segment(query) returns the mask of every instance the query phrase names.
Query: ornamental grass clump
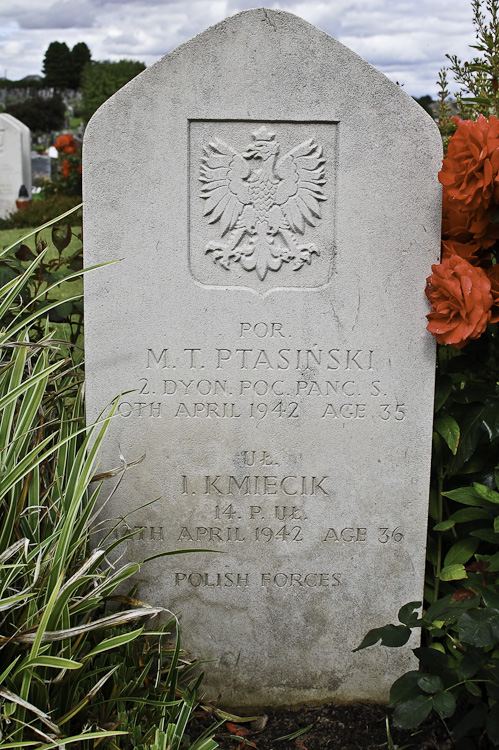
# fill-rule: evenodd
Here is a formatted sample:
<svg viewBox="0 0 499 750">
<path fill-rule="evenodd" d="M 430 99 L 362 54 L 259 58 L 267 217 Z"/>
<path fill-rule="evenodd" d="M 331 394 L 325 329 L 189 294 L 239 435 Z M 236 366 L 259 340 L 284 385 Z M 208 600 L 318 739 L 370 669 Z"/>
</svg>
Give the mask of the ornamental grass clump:
<svg viewBox="0 0 499 750">
<path fill-rule="evenodd" d="M 49 248 L 39 248 L 24 272 L 0 287 L 0 497 L 2 516 L 0 531 L 0 748 L 11 748 L 150 748 L 215 750 L 211 729 L 190 744 L 186 732 L 197 698 L 200 679 L 192 676 L 192 666 L 181 652 L 175 618 L 160 607 L 151 607 L 136 599 L 133 590 L 126 595 L 126 583 L 141 565 L 124 562 L 112 565 L 107 559 L 123 541 L 110 536 L 91 550 L 88 537 L 95 524 L 96 502 L 101 488 L 92 484 L 98 451 L 117 404 L 87 430 L 84 423 L 81 373 L 73 358 L 74 346 L 67 346 L 61 338 L 65 323 L 49 323 L 50 312 L 62 303 L 52 286 L 43 285 L 38 294 L 25 296 L 33 276 L 38 274 Z M 75 272 L 69 271 L 61 276 L 69 279 Z"/>
</svg>

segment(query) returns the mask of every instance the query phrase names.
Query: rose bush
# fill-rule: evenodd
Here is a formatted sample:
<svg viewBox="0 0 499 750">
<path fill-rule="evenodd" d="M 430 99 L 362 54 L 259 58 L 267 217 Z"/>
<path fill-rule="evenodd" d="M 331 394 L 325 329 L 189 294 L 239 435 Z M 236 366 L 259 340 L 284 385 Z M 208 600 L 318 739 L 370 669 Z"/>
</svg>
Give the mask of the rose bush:
<svg viewBox="0 0 499 750">
<path fill-rule="evenodd" d="M 499 187 L 496 182 L 496 177 L 499 170 L 499 121 L 497 117 L 491 116 L 488 120 L 480 114 L 477 121 L 459 121 L 455 134 L 451 137 L 446 158 L 438 179 L 446 188 L 449 196 L 461 202 L 462 210 L 466 208 L 475 212 L 480 208 L 487 209 L 493 201 L 499 201 Z"/>
<path fill-rule="evenodd" d="M 72 134 L 65 134 L 58 137 L 54 145 L 58 152 L 71 155 L 72 154 L 76 154 L 78 151 L 78 147 L 76 142 Z"/>
<path fill-rule="evenodd" d="M 427 280 L 426 294 L 432 306 L 432 312 L 427 316 L 430 322 L 427 327 L 440 344 L 449 344 L 459 349 L 473 339 L 480 337 L 491 319 L 493 299 L 491 292 L 491 282 L 482 268 L 473 265 L 465 259 L 456 254 L 452 254 L 442 260 L 441 264 L 432 266 L 433 273 Z"/>
<path fill-rule="evenodd" d="M 82 174 L 81 153 L 77 142 L 71 133 L 59 135 L 54 144 L 59 153 L 58 174 L 52 185 L 52 189 L 64 195 L 72 195 L 81 196 L 82 188 Z"/>
<path fill-rule="evenodd" d="M 427 328 L 436 338 L 439 344 L 447 344 L 459 350 L 480 337 L 487 330 L 487 325 L 498 321 L 499 277 L 494 264 L 494 247 L 499 238 L 499 225 L 496 221 L 499 203 L 499 119 L 492 114 L 488 120 L 481 114 L 477 121 L 454 119 L 457 128 L 449 141 L 448 150 L 438 179 L 443 186 L 442 219 L 442 264 L 432 266 L 432 274 L 427 280 L 426 294 L 431 305 L 431 311 L 427 316 L 429 322 Z"/>
<path fill-rule="evenodd" d="M 440 75 L 439 129 L 448 151 L 439 176 L 443 189 L 442 230 L 442 262 L 433 266 L 425 290 L 431 306 L 427 327 L 438 341 L 433 431 L 432 462 L 424 601 L 406 603 L 399 611 L 398 624 L 370 630 L 359 648 L 369 647 L 381 639 L 383 645 L 395 647 L 407 642 L 412 630 L 420 631 L 421 646 L 413 650 L 420 664 L 393 683 L 390 696 L 396 725 L 415 728 L 434 710 L 439 714 L 449 733 L 450 746 L 457 748 L 499 749 L 499 324 L 499 110 L 499 0 L 472 0 L 479 56 L 463 63 L 455 56 L 449 56 L 454 79 L 462 89 L 453 102 L 461 117 L 453 118 L 445 70 Z"/>
</svg>

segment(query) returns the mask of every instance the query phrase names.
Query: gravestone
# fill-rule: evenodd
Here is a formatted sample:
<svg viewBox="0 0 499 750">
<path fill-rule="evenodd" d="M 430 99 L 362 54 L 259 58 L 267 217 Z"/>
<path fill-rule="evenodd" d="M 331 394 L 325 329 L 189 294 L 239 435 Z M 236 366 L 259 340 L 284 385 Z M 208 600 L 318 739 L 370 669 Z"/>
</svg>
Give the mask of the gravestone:
<svg viewBox="0 0 499 750">
<path fill-rule="evenodd" d="M 15 117 L 5 113 L 0 113 L 0 218 L 5 218 L 16 209 L 16 202 L 21 186 L 24 184 L 31 198 L 31 136 L 30 129 Z"/>
<path fill-rule="evenodd" d="M 202 551 L 156 559 L 142 569 L 138 581 L 140 598 L 180 613 L 184 646 L 200 658 L 215 660 L 206 666 L 206 691 L 225 706 L 246 709 L 325 701 L 386 700 L 391 682 L 414 664 L 410 646 L 399 649 L 372 648 L 352 654 L 368 630 L 395 620 L 400 605 L 422 598 L 432 419 L 435 347 L 425 328 L 424 280 L 439 252 L 441 142 L 434 122 L 407 94 L 349 49 L 294 15 L 258 8 L 233 16 L 184 44 L 138 76 L 102 106 L 87 127 L 84 145 L 84 228 L 87 265 L 121 259 L 85 278 L 87 403 L 90 422 L 121 392 L 99 471 L 146 458 L 128 471 L 102 517 L 119 520 L 116 534 L 137 533 L 127 544 L 128 559 L 135 560 L 177 549 Z"/>
<path fill-rule="evenodd" d="M 45 180 L 50 180 L 52 172 L 51 157 L 47 155 L 42 155 L 32 151 L 31 157 L 32 177 L 33 183 L 39 182 Z"/>
</svg>

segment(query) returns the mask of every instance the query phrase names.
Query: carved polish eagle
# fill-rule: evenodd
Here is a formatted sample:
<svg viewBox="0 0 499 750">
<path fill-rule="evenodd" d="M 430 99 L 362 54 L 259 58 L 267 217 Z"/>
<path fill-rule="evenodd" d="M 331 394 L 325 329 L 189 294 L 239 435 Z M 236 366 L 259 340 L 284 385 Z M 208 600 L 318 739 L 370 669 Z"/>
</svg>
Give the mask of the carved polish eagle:
<svg viewBox="0 0 499 750">
<path fill-rule="evenodd" d="M 200 196 L 205 200 L 204 213 L 211 225 L 220 222 L 221 240 L 207 242 L 205 253 L 212 253 L 213 261 L 228 270 L 237 262 L 247 271 L 255 271 L 263 281 L 268 271 L 278 271 L 284 263 L 290 263 L 293 270 L 298 271 L 305 263 L 310 264 L 314 255 L 321 255 L 314 243 L 298 244 L 299 235 L 305 234 L 307 226 L 315 227 L 321 218 L 321 202 L 326 200 L 323 188 L 325 182 L 324 161 L 321 149 L 312 138 L 301 143 L 280 157 L 280 146 L 275 137 L 275 133 L 263 125 L 252 134 L 252 142 L 241 153 L 216 137 L 204 150 L 199 178 L 203 185 Z"/>
</svg>

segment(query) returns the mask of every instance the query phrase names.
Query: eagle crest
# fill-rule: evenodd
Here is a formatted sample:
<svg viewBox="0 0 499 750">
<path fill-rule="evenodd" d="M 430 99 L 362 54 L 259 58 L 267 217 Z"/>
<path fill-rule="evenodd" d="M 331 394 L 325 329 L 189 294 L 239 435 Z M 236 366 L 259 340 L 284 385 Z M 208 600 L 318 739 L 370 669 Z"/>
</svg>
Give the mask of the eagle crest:
<svg viewBox="0 0 499 750">
<path fill-rule="evenodd" d="M 314 255 L 321 255 L 315 243 L 299 244 L 300 235 L 304 234 L 308 226 L 315 227 L 321 219 L 321 202 L 327 200 L 323 189 L 325 179 L 323 151 L 311 137 L 280 156 L 280 146 L 275 133 L 263 125 L 252 134 L 252 142 L 240 153 L 217 137 L 204 148 L 199 180 L 203 183 L 200 196 L 204 199 L 204 214 L 211 225 L 220 222 L 221 239 L 208 242 L 204 252 L 212 254 L 213 261 L 228 270 L 237 262 L 247 271 L 255 271 L 260 279 L 264 280 L 268 271 L 278 271 L 284 263 L 289 263 L 294 271 L 300 270 L 305 263 L 310 264 Z"/>
</svg>

